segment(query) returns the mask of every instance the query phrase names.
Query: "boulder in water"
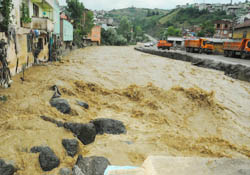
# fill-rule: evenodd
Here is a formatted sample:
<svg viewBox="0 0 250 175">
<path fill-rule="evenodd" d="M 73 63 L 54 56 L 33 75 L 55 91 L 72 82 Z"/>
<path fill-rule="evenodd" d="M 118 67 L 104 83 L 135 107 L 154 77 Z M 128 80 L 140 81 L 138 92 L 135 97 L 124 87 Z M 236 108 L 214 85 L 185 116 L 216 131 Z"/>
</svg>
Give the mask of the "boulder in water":
<svg viewBox="0 0 250 175">
<path fill-rule="evenodd" d="M 66 150 L 68 155 L 72 157 L 73 157 L 77 154 L 78 148 L 79 145 L 77 140 L 75 139 L 63 139 L 62 142 L 62 144 Z"/>
<path fill-rule="evenodd" d="M 41 153 L 39 155 L 39 162 L 41 167 L 43 171 L 50 171 L 55 168 L 59 166 L 60 162 L 60 159 L 56 156 L 54 152 L 51 148 L 47 147 L 37 146 L 39 147 L 35 147 L 31 148 L 31 152 L 34 153 L 39 153 L 37 152 Z"/>
<path fill-rule="evenodd" d="M 50 101 L 51 106 L 54 107 L 59 111 L 64 114 L 69 114 L 71 112 L 71 108 L 67 100 L 59 98 L 52 98 Z"/>
<path fill-rule="evenodd" d="M 96 129 L 94 125 L 95 124 L 89 123 L 85 124 L 75 123 L 65 123 L 64 126 L 67 129 L 71 130 L 84 145 L 87 145 L 95 141 L 96 133 Z"/>
<path fill-rule="evenodd" d="M 112 134 L 124 134 L 126 133 L 126 129 L 123 123 L 123 122 L 117 120 L 105 118 L 101 118 L 93 120 L 90 122 L 93 123 L 95 126 L 97 134 L 105 134 L 103 133 Z"/>
<path fill-rule="evenodd" d="M 79 155 L 77 160 L 76 165 L 80 168 L 81 172 L 85 175 L 103 175 L 106 169 L 110 164 L 109 160 L 104 157 L 96 157 L 98 156 L 87 157 L 83 158 L 82 155 Z"/>
<path fill-rule="evenodd" d="M 16 168 L 11 164 L 7 164 L 4 160 L 0 159 L 0 175 L 14 175 L 14 174 L 16 170 Z"/>
</svg>

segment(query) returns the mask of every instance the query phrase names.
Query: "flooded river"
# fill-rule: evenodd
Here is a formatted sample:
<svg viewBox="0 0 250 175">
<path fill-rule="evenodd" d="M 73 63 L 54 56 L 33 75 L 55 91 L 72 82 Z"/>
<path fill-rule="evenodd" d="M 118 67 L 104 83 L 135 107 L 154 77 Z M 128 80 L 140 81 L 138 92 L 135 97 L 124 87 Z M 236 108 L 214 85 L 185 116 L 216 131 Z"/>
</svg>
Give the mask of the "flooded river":
<svg viewBox="0 0 250 175">
<path fill-rule="evenodd" d="M 21 82 L 20 75 L 14 76 L 14 82 L 11 88 L 6 90 L 0 89 L 0 95 L 7 95 L 7 102 L 0 102 L 0 158 L 14 161 L 18 168 L 18 175 L 36 175 L 44 174 L 40 167 L 37 154 L 28 153 L 32 146 L 49 145 L 61 160 L 61 166 L 46 174 L 56 174 L 63 167 L 73 167 L 77 157 L 73 158 L 67 156 L 61 142 L 64 138 L 74 138 L 72 133 L 51 123 L 42 120 L 40 116 L 45 115 L 61 121 L 68 121 L 85 123 L 97 118 L 112 118 L 122 121 L 127 127 L 127 135 L 104 135 L 98 136 L 93 144 L 80 146 L 79 154 L 86 156 L 103 156 L 109 159 L 113 165 L 141 165 L 147 156 L 156 155 L 215 157 L 229 157 L 250 158 L 250 83 L 239 81 L 223 75 L 223 72 L 196 67 L 188 63 L 150 55 L 134 51 L 133 47 L 91 47 L 83 49 L 76 50 L 63 58 L 63 62 L 50 64 L 46 66 L 35 66 L 25 72 L 25 82 Z M 63 115 L 50 105 L 49 101 L 53 94 L 49 87 L 56 84 L 59 88 L 63 98 L 68 100 L 72 108 L 71 114 Z M 76 100 L 86 101 L 90 107 L 87 111 L 76 104 Z"/>
</svg>

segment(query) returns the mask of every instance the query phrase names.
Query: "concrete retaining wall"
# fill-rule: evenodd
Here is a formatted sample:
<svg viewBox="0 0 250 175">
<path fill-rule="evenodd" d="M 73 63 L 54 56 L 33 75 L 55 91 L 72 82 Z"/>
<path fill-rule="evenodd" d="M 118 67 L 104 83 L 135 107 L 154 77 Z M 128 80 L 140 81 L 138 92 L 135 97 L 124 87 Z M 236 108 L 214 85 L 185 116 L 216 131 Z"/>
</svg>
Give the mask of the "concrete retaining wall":
<svg viewBox="0 0 250 175">
<path fill-rule="evenodd" d="M 250 67 L 245 65 L 232 63 L 208 59 L 196 58 L 198 57 L 188 55 L 184 53 L 172 52 L 152 49 L 140 47 L 137 47 L 134 49 L 142 52 L 165 57 L 172 59 L 190 62 L 194 65 L 196 66 L 213 69 L 223 71 L 225 72 L 225 75 L 230 76 L 230 77 L 244 81 L 250 82 Z"/>
</svg>

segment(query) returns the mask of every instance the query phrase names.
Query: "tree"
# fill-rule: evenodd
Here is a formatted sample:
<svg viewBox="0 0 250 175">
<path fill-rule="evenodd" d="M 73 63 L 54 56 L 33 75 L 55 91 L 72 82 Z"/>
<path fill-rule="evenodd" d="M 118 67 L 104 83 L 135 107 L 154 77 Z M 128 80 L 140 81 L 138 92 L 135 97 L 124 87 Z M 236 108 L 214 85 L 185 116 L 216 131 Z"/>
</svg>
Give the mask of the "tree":
<svg viewBox="0 0 250 175">
<path fill-rule="evenodd" d="M 136 26 L 134 30 L 135 36 L 143 36 L 143 31 L 141 27 L 142 26 Z"/>
<path fill-rule="evenodd" d="M 213 23 L 210 21 L 205 21 L 207 22 L 203 22 L 201 26 L 201 30 L 198 34 L 198 36 L 200 35 L 201 37 L 204 36 L 212 37 L 214 35 L 215 31 Z"/>
<path fill-rule="evenodd" d="M 109 28 L 107 31 L 103 29 L 102 30 L 101 34 L 102 38 L 101 36 L 102 40 L 102 44 L 109 45 L 115 45 L 119 46 L 123 45 L 127 45 L 127 43 L 128 43 L 126 38 L 125 38 L 121 35 L 117 34 L 117 31 L 115 29 Z"/>
<path fill-rule="evenodd" d="M 69 13 L 70 17 L 73 21 L 73 25 L 75 29 L 79 28 L 81 24 L 81 21 L 83 17 L 84 7 L 83 3 L 79 2 L 79 0 L 66 0 L 67 4 L 66 11 Z"/>
<path fill-rule="evenodd" d="M 147 13 L 147 17 L 151 16 L 150 10 L 148 8 Z"/>
<path fill-rule="evenodd" d="M 92 11 L 88 11 L 86 12 L 86 16 L 85 25 L 83 27 L 83 34 L 86 35 L 89 33 L 94 26 L 94 21 L 93 23 L 94 15 Z"/>
<path fill-rule="evenodd" d="M 0 2 L 1 4 L 0 11 L 3 17 L 4 17 L 3 21 L 0 22 L 0 30 L 1 32 L 5 32 L 7 33 L 9 25 L 9 23 L 10 25 L 12 21 L 11 18 L 11 11 L 13 8 L 12 0 L 4 0 Z"/>
<path fill-rule="evenodd" d="M 123 17 L 118 28 L 118 34 L 122 35 L 124 37 L 128 40 L 126 41 L 130 41 L 131 39 L 132 34 L 131 32 L 132 28 L 131 23 L 126 17 Z"/>
<path fill-rule="evenodd" d="M 89 11 L 85 11 L 85 9 L 83 3 L 78 0 L 66 0 L 67 4 L 67 7 L 65 8 L 67 16 L 68 14 L 71 20 L 73 20 L 74 32 L 74 39 L 73 39 L 75 44 L 81 47 L 82 45 L 82 38 L 90 32 L 94 25 L 93 22 L 93 12 Z M 84 12 L 86 17 L 85 20 L 85 22 L 84 27 L 82 22 L 83 20 L 83 16 Z"/>
<path fill-rule="evenodd" d="M 168 28 L 164 35 L 167 39 L 168 36 L 181 36 L 181 30 L 179 29 L 177 29 L 172 26 L 168 27 Z"/>
</svg>

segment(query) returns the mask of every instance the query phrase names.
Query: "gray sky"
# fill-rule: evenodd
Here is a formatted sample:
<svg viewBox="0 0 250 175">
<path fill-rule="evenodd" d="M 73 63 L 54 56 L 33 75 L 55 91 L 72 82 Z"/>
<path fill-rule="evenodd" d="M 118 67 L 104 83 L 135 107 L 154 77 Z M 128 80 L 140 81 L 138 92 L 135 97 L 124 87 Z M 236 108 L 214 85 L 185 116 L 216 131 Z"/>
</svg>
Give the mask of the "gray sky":
<svg viewBox="0 0 250 175">
<path fill-rule="evenodd" d="M 204 3 L 202 2 L 209 3 L 230 3 L 230 0 L 81 0 L 79 1 L 83 2 L 85 7 L 90 9 L 93 10 L 108 10 L 124 8 L 134 6 L 134 7 L 145 8 L 153 8 L 170 9 L 175 8 L 176 5 L 183 5 L 187 3 Z M 246 0 L 233 0 L 233 2 L 243 2 Z M 65 4 L 65 1 L 67 0 L 58 0 L 63 4 Z"/>
</svg>

